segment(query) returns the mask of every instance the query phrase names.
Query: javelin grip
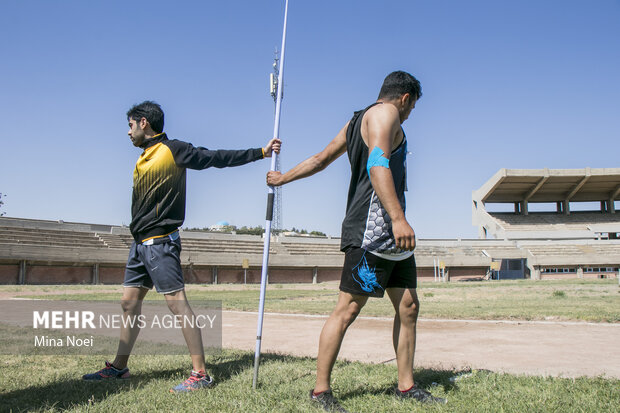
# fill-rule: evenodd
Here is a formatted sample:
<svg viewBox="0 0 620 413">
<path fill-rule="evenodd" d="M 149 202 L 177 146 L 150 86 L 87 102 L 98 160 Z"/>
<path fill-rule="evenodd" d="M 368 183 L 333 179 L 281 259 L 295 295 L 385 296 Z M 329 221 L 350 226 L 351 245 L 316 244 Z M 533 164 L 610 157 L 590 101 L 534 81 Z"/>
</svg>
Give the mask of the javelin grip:
<svg viewBox="0 0 620 413">
<path fill-rule="evenodd" d="M 275 193 L 268 193 L 266 220 L 271 221 L 272 221 L 273 217 L 273 209 Z"/>
</svg>

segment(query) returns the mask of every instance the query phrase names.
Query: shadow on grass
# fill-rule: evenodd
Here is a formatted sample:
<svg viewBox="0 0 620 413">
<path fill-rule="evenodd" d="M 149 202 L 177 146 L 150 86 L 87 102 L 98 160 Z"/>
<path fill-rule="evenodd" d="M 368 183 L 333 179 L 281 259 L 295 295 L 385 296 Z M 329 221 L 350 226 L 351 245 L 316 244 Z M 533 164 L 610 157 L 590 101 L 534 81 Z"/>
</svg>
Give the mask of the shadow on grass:
<svg viewBox="0 0 620 413">
<path fill-rule="evenodd" d="M 457 383 L 449 379 L 470 370 L 446 370 L 424 369 L 417 369 L 414 374 L 415 382 L 417 387 L 432 392 L 432 388 L 436 386 L 442 386 L 445 392 L 456 390 L 458 389 Z M 395 380 L 392 386 L 387 388 L 383 387 L 374 387 L 366 385 L 360 386 L 353 390 L 348 392 L 339 394 L 339 398 L 343 400 L 366 395 L 384 395 L 388 393 L 390 396 L 399 383 Z"/>
<path fill-rule="evenodd" d="M 189 372 L 186 363 L 178 368 L 166 368 L 154 371 L 139 372 L 140 366 L 139 361 L 135 359 L 137 373 L 128 380 L 104 381 L 91 382 L 81 380 L 81 372 L 76 372 L 76 378 L 60 380 L 40 385 L 29 385 L 21 389 L 7 392 L 1 395 L 0 411 L 11 411 L 16 412 L 51 409 L 62 410 L 74 408 L 88 408 L 90 405 L 104 403 L 106 399 L 125 392 L 136 391 L 157 380 L 170 381 L 172 388 L 179 376 L 184 376 Z M 208 358 L 207 371 L 214 376 L 219 385 L 242 373 L 251 376 L 253 370 L 254 354 L 240 351 L 223 351 L 220 355 Z M 457 385 L 449 380 L 460 371 L 422 369 L 416 371 L 416 381 L 419 387 L 429 389 L 436 383 L 443 386 L 446 391 L 455 389 Z M 382 388 L 367 386 L 360 386 L 354 390 L 338 395 L 342 400 L 367 395 L 380 395 L 390 393 L 394 387 Z M 310 360 L 309 358 L 269 353 L 262 353 L 260 364 L 297 362 Z M 293 378 L 289 376 L 282 380 L 289 381 Z M 301 375 L 304 377 L 313 373 L 309 372 Z M 37 373 L 33 365 L 33 374 Z"/>
<path fill-rule="evenodd" d="M 188 365 L 184 365 L 178 368 L 170 368 L 142 373 L 137 372 L 128 380 L 85 381 L 81 379 L 82 372 L 76 372 L 76 377 L 71 379 L 64 379 L 41 385 L 27 385 L 22 389 L 7 392 L 1 395 L 0 412 L 16 412 L 42 410 L 52 408 L 60 410 L 83 407 L 102 402 L 113 395 L 125 392 L 139 390 L 152 381 L 163 380 L 171 380 L 188 374 Z M 216 383 L 220 384 L 241 373 L 251 374 L 253 368 L 254 354 L 236 352 L 224 352 L 218 356 L 210 357 L 206 370 L 216 378 Z M 261 354 L 261 363 L 274 361 L 282 362 L 292 357 L 273 354 Z M 37 373 L 33 365 L 33 374 Z M 170 386 L 177 384 L 175 380 Z M 139 361 L 133 362 L 139 366 Z"/>
<path fill-rule="evenodd" d="M 38 386 L 29 386 L 22 389 L 8 392 L 2 395 L 3 402 L 0 411 L 10 411 L 17 412 L 53 408 L 62 410 L 82 405 L 86 406 L 100 402 L 113 395 L 124 391 L 140 389 L 152 380 L 167 379 L 186 371 L 186 368 L 170 369 L 135 375 L 128 380 L 85 381 L 81 379 L 80 374 L 76 372 L 76 379 L 62 380 Z"/>
</svg>

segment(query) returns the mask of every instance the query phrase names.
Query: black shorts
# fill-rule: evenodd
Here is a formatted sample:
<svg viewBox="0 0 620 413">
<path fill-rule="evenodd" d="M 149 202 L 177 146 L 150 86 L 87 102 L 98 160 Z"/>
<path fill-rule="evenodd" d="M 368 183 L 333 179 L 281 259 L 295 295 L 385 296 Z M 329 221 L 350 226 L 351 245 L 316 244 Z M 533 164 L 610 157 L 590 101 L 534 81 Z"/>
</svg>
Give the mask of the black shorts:
<svg viewBox="0 0 620 413">
<path fill-rule="evenodd" d="M 134 241 L 131 247 L 125 271 L 125 276 L 123 285 L 126 287 L 137 287 L 151 289 L 154 285 L 158 293 L 167 294 L 182 290 L 184 289 L 184 281 L 180 258 L 181 248 L 181 240 L 178 238 L 167 242 L 151 245 L 138 244 Z"/>
<path fill-rule="evenodd" d="M 417 288 L 417 274 L 415 260 L 413 254 L 408 258 L 398 261 L 389 260 L 377 256 L 361 248 L 352 248 L 345 252 L 345 260 L 340 285 L 340 290 L 351 294 L 368 296 L 373 297 L 383 297 L 386 288 Z"/>
</svg>

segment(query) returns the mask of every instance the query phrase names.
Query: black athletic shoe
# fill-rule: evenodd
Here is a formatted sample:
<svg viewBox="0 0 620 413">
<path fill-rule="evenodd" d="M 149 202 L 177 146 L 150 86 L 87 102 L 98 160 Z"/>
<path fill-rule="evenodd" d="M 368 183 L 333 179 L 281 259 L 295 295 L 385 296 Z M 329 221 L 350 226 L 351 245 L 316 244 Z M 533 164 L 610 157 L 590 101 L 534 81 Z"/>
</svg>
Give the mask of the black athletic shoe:
<svg viewBox="0 0 620 413">
<path fill-rule="evenodd" d="M 325 391 L 315 396 L 312 389 L 310 392 L 310 398 L 312 402 L 318 404 L 326 411 L 331 412 L 348 413 L 348 411 L 342 407 L 334 396 L 331 390 Z"/>
<path fill-rule="evenodd" d="M 418 388 L 414 386 L 414 387 L 409 390 L 405 392 L 400 391 L 396 386 L 394 390 L 394 394 L 399 398 L 406 399 L 414 399 L 419 401 L 422 403 L 433 403 L 446 404 L 448 399 L 433 396 L 431 393 L 425 390 Z"/>
</svg>

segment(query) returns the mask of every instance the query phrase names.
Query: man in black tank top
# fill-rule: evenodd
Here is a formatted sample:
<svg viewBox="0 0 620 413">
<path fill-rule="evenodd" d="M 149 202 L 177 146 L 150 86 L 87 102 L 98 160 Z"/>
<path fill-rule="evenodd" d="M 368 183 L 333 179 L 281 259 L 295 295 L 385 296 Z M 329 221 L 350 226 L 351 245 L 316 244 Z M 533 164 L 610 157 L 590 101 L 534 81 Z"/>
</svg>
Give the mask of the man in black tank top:
<svg viewBox="0 0 620 413">
<path fill-rule="evenodd" d="M 416 290 L 416 270 L 413 252 L 415 245 L 415 233 L 405 217 L 406 164 L 407 144 L 401 125 L 408 117 L 422 94 L 419 81 L 406 72 L 398 71 L 388 75 L 385 79 L 376 102 L 362 111 L 358 111 L 324 150 L 302 162 L 284 174 L 274 171 L 267 173 L 267 184 L 279 186 L 314 174 L 324 169 L 346 151 L 351 165 L 351 177 L 345 218 L 343 222 L 341 248 L 346 253 L 337 305 L 322 329 L 317 360 L 317 377 L 315 386 L 309 396 L 326 410 L 345 411 L 334 397 L 330 389 L 331 373 L 346 331 L 370 297 L 382 297 L 386 291 L 396 310 L 394 321 L 394 344 L 398 369 L 398 385 L 393 391 L 397 397 L 414 399 L 424 402 L 445 402 L 445 399 L 438 398 L 415 386 L 413 376 L 413 363 L 415 347 L 415 334 L 419 305 Z"/>
</svg>

